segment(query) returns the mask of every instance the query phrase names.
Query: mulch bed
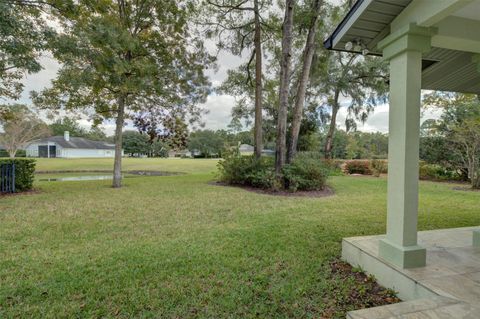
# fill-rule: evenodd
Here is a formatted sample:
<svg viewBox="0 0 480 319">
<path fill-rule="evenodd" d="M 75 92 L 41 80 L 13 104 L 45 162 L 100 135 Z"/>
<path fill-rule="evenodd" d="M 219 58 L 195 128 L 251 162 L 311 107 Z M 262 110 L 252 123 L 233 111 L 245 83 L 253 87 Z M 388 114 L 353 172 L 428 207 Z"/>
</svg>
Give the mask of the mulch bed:
<svg viewBox="0 0 480 319">
<path fill-rule="evenodd" d="M 329 265 L 331 272 L 330 278 L 333 283 L 333 288 L 334 294 L 339 298 L 324 300 L 328 305 L 321 318 L 327 319 L 332 318 L 336 318 L 340 315 L 349 311 L 380 306 L 402 302 L 396 295 L 394 291 L 383 287 L 378 284 L 373 277 L 353 268 L 350 264 L 344 262 L 339 259 L 334 259 Z M 352 281 L 353 283 L 345 284 Z"/>
<path fill-rule="evenodd" d="M 249 186 L 241 185 L 233 185 L 216 181 L 212 181 L 214 182 L 209 182 L 210 185 L 240 188 L 247 191 L 252 192 L 259 194 L 275 196 L 292 197 L 307 197 L 316 198 L 332 196 L 334 195 L 334 191 L 330 188 L 326 186 L 324 190 L 316 191 L 300 191 L 294 192 L 282 190 L 275 191 L 277 190 L 262 189 Z"/>
</svg>

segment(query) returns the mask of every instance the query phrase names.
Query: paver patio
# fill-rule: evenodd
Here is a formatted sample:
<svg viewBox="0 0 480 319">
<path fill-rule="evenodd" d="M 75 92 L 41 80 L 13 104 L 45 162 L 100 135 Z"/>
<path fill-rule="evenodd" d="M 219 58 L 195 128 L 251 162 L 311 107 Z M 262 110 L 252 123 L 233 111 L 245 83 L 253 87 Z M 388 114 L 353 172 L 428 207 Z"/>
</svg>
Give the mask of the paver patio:
<svg viewBox="0 0 480 319">
<path fill-rule="evenodd" d="M 378 249 L 379 243 L 385 236 L 373 236 L 345 238 L 342 244 L 342 257 L 351 264 L 360 267 L 368 273 L 374 274 L 379 283 L 397 291 L 404 302 L 398 304 L 350 312 L 347 317 L 352 319 L 409 318 L 433 318 L 437 319 L 450 318 L 480 318 L 480 248 L 472 246 L 472 227 L 418 232 L 419 244 L 427 249 L 427 265 L 423 267 L 407 269 L 396 266 L 379 257 Z"/>
</svg>

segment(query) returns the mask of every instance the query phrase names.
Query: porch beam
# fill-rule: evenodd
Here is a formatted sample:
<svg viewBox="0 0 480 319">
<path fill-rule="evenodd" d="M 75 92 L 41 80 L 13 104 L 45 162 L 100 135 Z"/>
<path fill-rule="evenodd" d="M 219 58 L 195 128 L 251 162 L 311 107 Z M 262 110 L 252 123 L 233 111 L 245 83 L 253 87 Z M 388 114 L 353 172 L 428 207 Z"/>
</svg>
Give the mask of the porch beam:
<svg viewBox="0 0 480 319">
<path fill-rule="evenodd" d="M 446 18 L 437 24 L 438 29 L 438 33 L 432 37 L 432 46 L 441 48 L 476 53 L 480 53 L 480 29 L 480 21 L 463 18 L 459 17 L 451 16 Z"/>
<path fill-rule="evenodd" d="M 419 26 L 430 27 L 434 25 L 453 13 L 474 1 L 472 0 L 413 0 L 411 4 L 397 16 L 391 24 L 391 31 L 393 32 L 410 23 L 415 23 Z"/>
<path fill-rule="evenodd" d="M 379 242 L 379 256 L 400 268 L 409 268 L 425 266 L 426 258 L 426 250 L 417 244 L 418 194 L 420 117 L 421 79 L 422 54 L 431 50 L 431 36 L 435 33 L 435 29 L 420 27 L 414 24 L 408 24 L 390 35 L 379 43 L 379 47 L 383 52 L 384 59 L 390 60 L 390 88 L 388 178 L 387 233 L 385 238 Z"/>
</svg>

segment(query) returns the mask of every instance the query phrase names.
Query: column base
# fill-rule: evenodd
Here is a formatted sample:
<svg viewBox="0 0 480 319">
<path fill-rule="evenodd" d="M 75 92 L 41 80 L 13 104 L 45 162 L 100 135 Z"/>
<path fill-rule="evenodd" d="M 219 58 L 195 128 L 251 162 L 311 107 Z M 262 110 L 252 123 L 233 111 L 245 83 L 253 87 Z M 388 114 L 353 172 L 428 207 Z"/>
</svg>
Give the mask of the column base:
<svg viewBox="0 0 480 319">
<path fill-rule="evenodd" d="M 424 267 L 426 264 L 426 249 L 422 247 L 417 245 L 413 246 L 398 246 L 392 243 L 386 239 L 379 240 L 379 256 L 392 264 L 401 268 L 411 268 Z"/>
<path fill-rule="evenodd" d="M 477 230 L 473 230 L 473 246 L 476 247 L 480 247 L 480 229 L 475 229 Z"/>
</svg>

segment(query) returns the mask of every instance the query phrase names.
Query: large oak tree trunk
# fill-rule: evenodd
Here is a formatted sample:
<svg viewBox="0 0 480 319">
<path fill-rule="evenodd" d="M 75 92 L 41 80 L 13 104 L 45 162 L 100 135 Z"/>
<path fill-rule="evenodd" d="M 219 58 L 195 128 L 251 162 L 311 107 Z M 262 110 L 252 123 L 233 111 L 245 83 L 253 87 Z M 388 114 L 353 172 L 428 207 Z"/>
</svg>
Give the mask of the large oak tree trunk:
<svg viewBox="0 0 480 319">
<path fill-rule="evenodd" d="M 121 171 L 122 161 L 122 138 L 124 122 L 125 102 L 126 98 L 123 95 L 118 98 L 118 106 L 116 122 L 115 135 L 115 153 L 114 164 L 113 177 L 113 181 L 112 188 L 120 188 L 122 183 L 122 175 Z"/>
<path fill-rule="evenodd" d="M 285 12 L 285 16 L 282 29 L 282 53 L 280 65 L 281 69 L 280 74 L 279 103 L 277 125 L 276 156 L 275 165 L 275 169 L 277 176 L 280 174 L 286 159 L 286 128 L 287 124 L 288 102 L 290 75 L 291 54 L 293 26 L 293 18 L 294 0 L 286 0 Z"/>
<path fill-rule="evenodd" d="M 262 109 L 262 59 L 261 36 L 261 28 L 258 3 L 258 0 L 254 0 L 255 28 L 254 40 L 255 52 L 255 114 L 254 137 L 254 153 L 257 158 L 261 157 L 263 146 Z"/>
<path fill-rule="evenodd" d="M 318 20 L 320 9 L 323 3 L 323 0 L 315 0 L 312 9 L 313 13 L 303 54 L 303 65 L 300 76 L 295 103 L 293 114 L 293 117 L 291 129 L 291 138 L 289 146 L 287 162 L 291 162 L 297 151 L 298 140 L 303 114 L 304 104 L 307 84 L 310 76 L 310 71 L 315 50 L 315 38 L 318 25 Z"/>
</svg>

